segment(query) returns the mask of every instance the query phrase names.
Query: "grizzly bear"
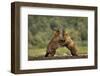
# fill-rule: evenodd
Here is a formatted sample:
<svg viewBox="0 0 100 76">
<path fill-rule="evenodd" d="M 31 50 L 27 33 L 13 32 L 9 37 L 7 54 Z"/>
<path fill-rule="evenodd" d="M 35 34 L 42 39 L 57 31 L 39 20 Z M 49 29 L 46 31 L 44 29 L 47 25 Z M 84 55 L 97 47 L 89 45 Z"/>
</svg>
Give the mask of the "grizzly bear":
<svg viewBox="0 0 100 76">
<path fill-rule="evenodd" d="M 56 52 L 56 49 L 60 47 L 65 47 L 69 49 L 71 53 L 72 56 L 78 56 L 77 51 L 78 53 L 78 49 L 76 45 L 72 39 L 71 38 L 69 34 L 62 29 L 57 29 L 59 30 L 54 31 L 54 34 L 47 47 L 47 51 L 46 52 L 45 57 L 52 56 L 54 56 Z"/>
</svg>

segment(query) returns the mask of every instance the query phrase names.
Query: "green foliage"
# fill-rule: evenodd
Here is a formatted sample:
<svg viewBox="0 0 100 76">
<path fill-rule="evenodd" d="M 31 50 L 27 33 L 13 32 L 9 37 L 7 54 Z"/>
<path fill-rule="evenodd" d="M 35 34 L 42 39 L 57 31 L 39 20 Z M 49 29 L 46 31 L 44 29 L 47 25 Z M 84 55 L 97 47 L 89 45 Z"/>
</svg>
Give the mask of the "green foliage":
<svg viewBox="0 0 100 76">
<path fill-rule="evenodd" d="M 89 18 L 85 17 L 68 17 L 54 16 L 56 17 L 52 16 L 45 16 L 33 15 L 29 15 L 28 18 L 28 48 L 46 48 L 48 44 L 48 43 L 52 37 L 53 33 L 53 30 L 51 29 L 51 25 L 53 25 L 53 28 L 63 27 L 66 31 L 67 32 L 68 32 L 70 36 L 71 36 L 74 41 L 78 41 L 80 42 L 87 41 L 87 37 L 88 33 L 87 34 L 88 29 L 87 22 L 88 20 L 87 19 Z"/>
</svg>

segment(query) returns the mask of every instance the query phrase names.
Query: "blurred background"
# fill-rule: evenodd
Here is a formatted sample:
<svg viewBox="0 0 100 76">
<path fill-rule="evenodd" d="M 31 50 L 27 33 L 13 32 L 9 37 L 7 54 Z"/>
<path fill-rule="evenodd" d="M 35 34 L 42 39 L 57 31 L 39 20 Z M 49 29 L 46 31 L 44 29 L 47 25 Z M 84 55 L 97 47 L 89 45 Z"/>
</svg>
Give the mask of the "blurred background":
<svg viewBox="0 0 100 76">
<path fill-rule="evenodd" d="M 53 25 L 53 28 L 62 27 L 64 28 L 66 32 L 68 32 L 70 36 L 76 44 L 78 46 L 79 50 L 79 52 L 77 53 L 82 54 L 87 54 L 88 48 L 88 42 L 87 44 L 88 40 L 88 18 L 86 17 L 71 17 L 65 16 L 67 17 L 57 16 L 51 16 L 35 15 L 28 15 L 28 58 L 30 59 L 34 57 L 40 57 L 45 55 L 47 46 L 49 42 L 52 38 L 53 34 L 53 30 L 51 29 L 51 25 Z M 55 56 L 63 56 L 70 55 L 70 51 L 66 48 L 58 48 Z"/>
</svg>

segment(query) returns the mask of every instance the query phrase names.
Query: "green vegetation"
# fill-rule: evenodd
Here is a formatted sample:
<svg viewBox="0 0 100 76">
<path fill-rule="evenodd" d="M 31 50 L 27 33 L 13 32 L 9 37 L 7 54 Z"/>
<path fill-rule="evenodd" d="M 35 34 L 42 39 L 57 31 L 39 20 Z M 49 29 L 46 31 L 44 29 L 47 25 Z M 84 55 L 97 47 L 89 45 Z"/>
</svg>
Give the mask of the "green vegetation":
<svg viewBox="0 0 100 76">
<path fill-rule="evenodd" d="M 64 17 L 58 16 L 60 17 L 56 16 L 55 17 L 53 16 L 45 16 L 33 15 L 29 15 L 28 18 L 28 56 L 31 57 L 29 56 L 35 57 L 44 56 L 46 51 L 47 46 L 49 42 L 52 37 L 53 33 L 53 30 L 51 29 L 51 25 L 55 25 L 52 27 L 55 28 L 56 26 L 56 28 L 60 26 L 61 27 L 65 27 L 63 28 L 67 31 L 65 32 L 68 32 L 71 37 L 76 43 L 77 44 L 80 51 L 78 52 L 81 54 L 87 54 L 87 39 L 88 35 L 87 30 L 88 32 L 88 25 L 87 27 L 88 21 L 87 23 L 88 19 L 87 17 Z M 56 55 L 58 56 L 67 55 L 65 54 L 69 55 L 71 53 L 67 50 L 69 49 L 64 48 L 60 48 L 58 49 L 57 50 Z"/>
<path fill-rule="evenodd" d="M 46 52 L 46 49 L 44 48 L 40 49 L 42 48 L 38 48 L 36 49 L 29 49 L 28 53 L 29 57 L 39 57 L 43 56 L 43 58 Z M 66 56 L 70 55 L 70 51 L 66 48 L 65 47 L 63 48 L 58 48 L 56 52 L 55 56 Z M 79 47 L 80 51 L 77 53 L 82 54 L 87 54 L 87 47 Z"/>
</svg>

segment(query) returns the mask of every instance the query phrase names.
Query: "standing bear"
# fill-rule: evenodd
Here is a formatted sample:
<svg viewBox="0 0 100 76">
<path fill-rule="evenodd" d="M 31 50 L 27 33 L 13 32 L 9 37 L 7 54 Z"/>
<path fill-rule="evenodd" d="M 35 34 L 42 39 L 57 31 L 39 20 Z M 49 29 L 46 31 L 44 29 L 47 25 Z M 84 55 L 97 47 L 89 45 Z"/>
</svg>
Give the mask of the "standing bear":
<svg viewBox="0 0 100 76">
<path fill-rule="evenodd" d="M 45 57 L 52 56 L 54 56 L 56 52 L 56 49 L 60 47 L 65 47 L 69 49 L 71 53 L 72 56 L 78 56 L 78 52 L 77 54 L 78 50 L 78 49 L 76 45 L 73 40 L 72 40 L 70 36 L 63 28 L 59 28 L 59 29 L 54 30 L 54 32 L 53 36 L 48 45 L 47 48 L 46 52 Z"/>
</svg>

